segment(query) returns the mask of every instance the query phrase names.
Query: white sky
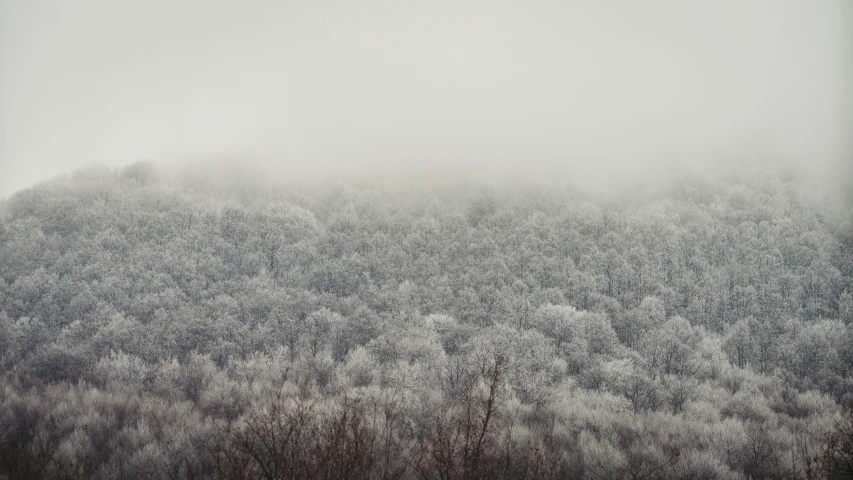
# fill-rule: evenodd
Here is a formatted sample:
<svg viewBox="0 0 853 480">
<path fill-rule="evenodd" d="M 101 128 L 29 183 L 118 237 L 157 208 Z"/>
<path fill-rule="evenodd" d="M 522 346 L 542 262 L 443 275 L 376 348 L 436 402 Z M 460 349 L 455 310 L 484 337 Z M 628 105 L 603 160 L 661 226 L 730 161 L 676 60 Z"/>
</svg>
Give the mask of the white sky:
<svg viewBox="0 0 853 480">
<path fill-rule="evenodd" d="M 846 0 L 603 0 L 333 1 L 139 0 L 0 0 L 0 197 L 54 175 L 94 162 L 118 166 L 145 158 L 164 162 L 224 155 L 268 158 L 296 171 L 324 168 L 396 168 L 410 164 L 461 164 L 476 168 L 558 165 L 601 177 L 652 168 L 663 159 L 687 159 L 746 149 L 755 144 L 823 167 L 853 161 L 853 2 Z"/>
</svg>

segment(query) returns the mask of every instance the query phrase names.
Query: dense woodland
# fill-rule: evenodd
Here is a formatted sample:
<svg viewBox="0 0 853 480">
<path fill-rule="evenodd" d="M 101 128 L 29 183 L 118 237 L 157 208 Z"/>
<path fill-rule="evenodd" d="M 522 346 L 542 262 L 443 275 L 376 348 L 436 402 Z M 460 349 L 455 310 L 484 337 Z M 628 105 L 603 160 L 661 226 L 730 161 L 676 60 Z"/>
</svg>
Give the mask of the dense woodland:
<svg viewBox="0 0 853 480">
<path fill-rule="evenodd" d="M 423 179 L 396 183 L 360 180 L 299 183 L 231 170 L 167 172 L 147 162 L 120 169 L 88 168 L 17 193 L 0 203 L 0 478 L 112 479 L 173 478 L 467 479 L 626 478 L 833 478 L 852 473 L 853 423 L 845 414 L 853 402 L 853 201 L 819 196 L 794 179 L 754 170 L 735 175 L 681 175 L 655 194 L 594 196 L 564 180 L 503 182 Z"/>
</svg>

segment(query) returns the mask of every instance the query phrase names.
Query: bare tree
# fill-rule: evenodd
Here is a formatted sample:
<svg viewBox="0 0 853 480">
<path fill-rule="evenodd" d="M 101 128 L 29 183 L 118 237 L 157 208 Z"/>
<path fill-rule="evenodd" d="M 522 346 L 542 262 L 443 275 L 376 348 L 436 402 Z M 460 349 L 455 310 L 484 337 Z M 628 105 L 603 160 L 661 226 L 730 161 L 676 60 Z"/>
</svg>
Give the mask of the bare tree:
<svg viewBox="0 0 853 480">
<path fill-rule="evenodd" d="M 849 410 L 841 421 L 837 423 L 834 430 L 826 434 L 822 453 L 806 459 L 806 470 L 807 476 L 810 480 L 825 479 L 853 479 L 853 410 Z"/>
</svg>

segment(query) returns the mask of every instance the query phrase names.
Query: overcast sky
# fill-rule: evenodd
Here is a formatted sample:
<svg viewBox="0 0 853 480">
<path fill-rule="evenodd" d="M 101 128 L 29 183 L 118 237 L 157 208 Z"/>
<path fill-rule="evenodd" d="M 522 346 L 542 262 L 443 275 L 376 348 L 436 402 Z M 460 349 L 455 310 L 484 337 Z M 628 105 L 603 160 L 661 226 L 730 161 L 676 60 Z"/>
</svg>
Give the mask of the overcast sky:
<svg viewBox="0 0 853 480">
<path fill-rule="evenodd" d="M 91 162 L 119 165 L 143 159 L 167 162 L 219 156 L 269 158 L 300 171 L 325 166 L 391 167 L 430 163 L 490 166 L 559 164 L 604 177 L 609 171 L 630 172 L 678 159 L 697 158 L 759 146 L 823 166 L 850 160 L 853 122 L 853 3 L 848 0 L 667 0 L 627 1 L 513 0 L 354 1 L 118 0 L 0 0 L 0 196 Z"/>
</svg>

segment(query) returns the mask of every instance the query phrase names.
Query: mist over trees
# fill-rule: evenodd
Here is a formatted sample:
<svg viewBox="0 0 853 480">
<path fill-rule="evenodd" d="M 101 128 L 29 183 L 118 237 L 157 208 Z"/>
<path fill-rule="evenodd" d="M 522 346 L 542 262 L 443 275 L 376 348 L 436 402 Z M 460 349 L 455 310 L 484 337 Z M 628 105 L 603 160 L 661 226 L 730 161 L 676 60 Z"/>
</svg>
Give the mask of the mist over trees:
<svg viewBox="0 0 853 480">
<path fill-rule="evenodd" d="M 148 162 L 121 168 L 88 168 L 16 193 L 0 205 L 0 478 L 374 478 L 378 479 L 651 478 L 844 478 L 851 473 L 853 374 L 853 205 L 848 197 L 828 199 L 803 188 L 802 182 L 770 170 L 744 170 L 724 175 L 682 175 L 650 195 L 592 195 L 561 179 L 511 183 L 421 178 L 404 182 L 272 180 L 240 170 L 167 172 Z"/>
</svg>

